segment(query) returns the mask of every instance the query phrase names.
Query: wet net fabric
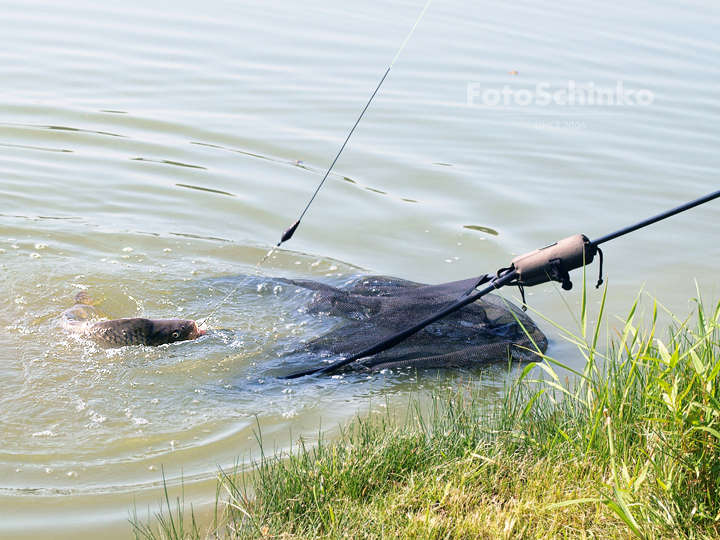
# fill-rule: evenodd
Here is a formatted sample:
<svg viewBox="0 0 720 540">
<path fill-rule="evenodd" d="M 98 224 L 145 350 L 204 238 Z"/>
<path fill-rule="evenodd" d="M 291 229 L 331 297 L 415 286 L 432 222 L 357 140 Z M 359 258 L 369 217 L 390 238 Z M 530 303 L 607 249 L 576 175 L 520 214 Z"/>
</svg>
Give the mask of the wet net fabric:
<svg viewBox="0 0 720 540">
<path fill-rule="evenodd" d="M 371 276 L 362 278 L 342 288 L 307 280 L 283 280 L 293 285 L 315 291 L 312 301 L 302 309 L 306 312 L 320 316 L 335 317 L 345 322 L 326 334 L 311 340 L 295 351 L 330 360 L 352 356 L 426 319 L 454 303 L 477 284 L 478 277 L 439 285 L 426 285 L 389 277 Z M 547 347 L 547 339 L 530 318 L 514 305 L 494 294 L 488 294 L 477 301 L 431 324 L 403 342 L 383 352 L 353 363 L 345 369 L 426 368 L 466 367 L 499 362 L 535 360 Z"/>
</svg>

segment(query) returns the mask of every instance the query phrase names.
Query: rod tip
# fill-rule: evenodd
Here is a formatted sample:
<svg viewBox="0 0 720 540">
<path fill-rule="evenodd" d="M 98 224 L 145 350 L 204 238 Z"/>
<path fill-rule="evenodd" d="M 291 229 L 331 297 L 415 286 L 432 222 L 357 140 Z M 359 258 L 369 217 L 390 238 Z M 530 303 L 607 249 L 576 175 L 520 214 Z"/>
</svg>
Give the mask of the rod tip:
<svg viewBox="0 0 720 540">
<path fill-rule="evenodd" d="M 293 225 L 284 232 L 278 245 L 278 246 L 283 243 L 291 239 L 293 235 L 298 227 L 300 223 L 300 222 L 299 218 L 297 221 L 293 223 Z"/>
</svg>

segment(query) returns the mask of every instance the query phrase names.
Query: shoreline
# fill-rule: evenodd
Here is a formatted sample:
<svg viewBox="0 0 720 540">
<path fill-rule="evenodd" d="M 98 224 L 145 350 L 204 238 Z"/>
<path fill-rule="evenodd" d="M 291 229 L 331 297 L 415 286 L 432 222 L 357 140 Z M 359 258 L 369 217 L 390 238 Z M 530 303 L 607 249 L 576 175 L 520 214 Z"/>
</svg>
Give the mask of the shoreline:
<svg viewBox="0 0 720 540">
<path fill-rule="evenodd" d="M 619 336 L 609 339 L 606 353 L 595 349 L 605 326 L 601 315 L 595 328 L 588 328 L 583 306 L 579 334 L 565 333 L 587 360 L 583 372 L 575 371 L 575 381 L 561 381 L 555 372 L 559 364 L 549 357 L 525 366 L 517 380 L 508 383 L 502 398 L 491 403 L 474 394 L 470 384 L 434 396 L 426 403 L 413 402 L 404 419 L 390 412 L 356 417 L 333 442 L 321 439 L 314 448 L 301 444 L 293 453 L 260 457 L 252 473 L 243 475 L 220 471 L 215 521 L 207 532 L 201 532 L 191 511 L 184 514 L 179 502 L 173 512 L 156 515 L 157 523 L 132 522 L 136 538 L 502 538 L 720 538 L 720 480 L 720 394 L 717 377 L 720 372 L 720 304 L 709 311 L 698 301 L 692 326 L 676 319 L 667 340 L 655 338 L 658 304 L 649 323 L 638 319 L 636 301 Z"/>
</svg>

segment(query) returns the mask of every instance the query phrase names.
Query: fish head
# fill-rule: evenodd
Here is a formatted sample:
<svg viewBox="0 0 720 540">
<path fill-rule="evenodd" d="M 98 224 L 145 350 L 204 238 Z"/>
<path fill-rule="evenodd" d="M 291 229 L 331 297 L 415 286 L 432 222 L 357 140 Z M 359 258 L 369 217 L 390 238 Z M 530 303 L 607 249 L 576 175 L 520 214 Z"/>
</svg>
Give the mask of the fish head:
<svg viewBox="0 0 720 540">
<path fill-rule="evenodd" d="M 148 340 L 150 343 L 157 344 L 173 343 L 179 341 L 193 340 L 205 334 L 205 330 L 200 330 L 194 320 L 172 319 L 162 319 L 160 320 L 152 320 L 152 326 L 151 335 Z"/>
</svg>

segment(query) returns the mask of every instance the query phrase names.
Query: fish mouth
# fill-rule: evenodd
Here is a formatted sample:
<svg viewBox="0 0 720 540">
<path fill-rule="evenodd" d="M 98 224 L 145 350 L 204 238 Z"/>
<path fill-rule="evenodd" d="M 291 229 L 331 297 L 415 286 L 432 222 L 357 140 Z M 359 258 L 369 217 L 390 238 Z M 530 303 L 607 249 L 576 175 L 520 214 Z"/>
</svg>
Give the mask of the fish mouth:
<svg viewBox="0 0 720 540">
<path fill-rule="evenodd" d="M 192 336 L 191 339 L 195 339 L 206 334 L 205 330 L 199 328 L 196 322 L 193 322 L 193 327 L 191 330 L 190 335 Z"/>
</svg>

